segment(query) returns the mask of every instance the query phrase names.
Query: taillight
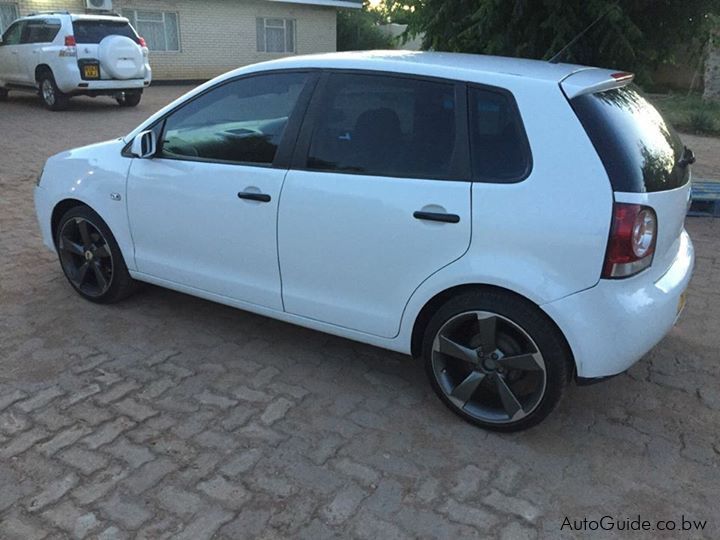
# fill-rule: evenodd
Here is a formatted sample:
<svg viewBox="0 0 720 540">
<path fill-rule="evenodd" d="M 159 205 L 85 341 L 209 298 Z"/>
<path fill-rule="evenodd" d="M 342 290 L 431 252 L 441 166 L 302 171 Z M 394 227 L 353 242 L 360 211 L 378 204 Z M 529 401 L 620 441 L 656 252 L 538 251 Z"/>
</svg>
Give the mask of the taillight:
<svg viewBox="0 0 720 540">
<path fill-rule="evenodd" d="M 624 278 L 637 274 L 651 265 L 656 245 L 658 224 L 655 212 L 652 208 L 636 204 L 620 203 L 615 203 L 613 207 L 613 218 L 602 275 L 603 278 Z"/>
<path fill-rule="evenodd" d="M 76 45 L 76 40 L 74 36 L 70 35 L 65 37 L 65 39 L 64 43 L 66 47 L 75 47 Z"/>
<path fill-rule="evenodd" d="M 145 40 L 143 37 L 139 37 L 138 40 L 139 45 L 144 48 L 148 46 L 147 45 Z"/>
</svg>

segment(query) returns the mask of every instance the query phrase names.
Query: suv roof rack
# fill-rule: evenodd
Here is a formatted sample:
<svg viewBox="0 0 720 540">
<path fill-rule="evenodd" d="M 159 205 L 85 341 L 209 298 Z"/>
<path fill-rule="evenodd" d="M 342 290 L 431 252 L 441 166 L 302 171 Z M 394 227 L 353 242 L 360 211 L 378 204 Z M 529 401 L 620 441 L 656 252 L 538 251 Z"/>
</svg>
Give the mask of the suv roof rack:
<svg viewBox="0 0 720 540">
<path fill-rule="evenodd" d="M 69 11 L 65 10 L 49 10 L 47 11 L 37 11 L 29 13 L 27 16 L 45 15 L 54 14 L 65 14 L 69 15 L 71 14 Z"/>
</svg>

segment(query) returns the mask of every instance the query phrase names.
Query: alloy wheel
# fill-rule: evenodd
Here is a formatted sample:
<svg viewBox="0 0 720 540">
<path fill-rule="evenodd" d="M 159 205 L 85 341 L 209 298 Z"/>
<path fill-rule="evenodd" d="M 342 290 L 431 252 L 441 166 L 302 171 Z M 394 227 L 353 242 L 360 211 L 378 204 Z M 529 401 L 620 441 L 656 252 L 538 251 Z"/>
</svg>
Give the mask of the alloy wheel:
<svg viewBox="0 0 720 540">
<path fill-rule="evenodd" d="M 56 98 L 54 89 L 52 83 L 49 79 L 44 79 L 41 86 L 41 89 L 44 101 L 50 106 L 54 106 Z"/>
<path fill-rule="evenodd" d="M 537 346 L 528 333 L 512 320 L 495 313 L 484 311 L 469 311 L 455 316 L 448 320 L 435 335 L 431 355 L 433 373 L 442 391 L 452 405 L 478 421 L 496 424 L 507 424 L 519 421 L 531 414 L 541 402 L 547 385 L 547 374 L 545 361 Z"/>
<path fill-rule="evenodd" d="M 100 297 L 110 288 L 113 276 L 113 258 L 107 241 L 98 228 L 85 218 L 76 217 L 68 220 L 64 223 L 59 233 L 58 246 L 62 266 L 68 278 L 75 287 L 83 293 L 92 297 Z"/>
</svg>

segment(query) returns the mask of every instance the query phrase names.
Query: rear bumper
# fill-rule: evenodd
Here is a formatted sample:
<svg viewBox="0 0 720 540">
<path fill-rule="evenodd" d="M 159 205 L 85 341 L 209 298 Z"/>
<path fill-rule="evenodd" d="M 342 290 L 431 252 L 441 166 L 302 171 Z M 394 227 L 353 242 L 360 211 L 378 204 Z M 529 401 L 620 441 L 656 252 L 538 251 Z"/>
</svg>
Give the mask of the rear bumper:
<svg viewBox="0 0 720 540">
<path fill-rule="evenodd" d="M 676 259 L 665 273 L 654 282 L 642 273 L 626 280 L 602 280 L 594 287 L 542 306 L 548 315 L 553 318 L 563 332 L 574 354 L 578 377 L 583 380 L 607 377 L 618 374 L 628 369 L 659 342 L 673 326 L 679 315 L 680 298 L 688 286 L 694 266 L 694 249 L 688 234 L 683 230 Z"/>
<path fill-rule="evenodd" d="M 71 57 L 53 72 L 58 88 L 64 93 L 72 95 L 83 94 L 95 95 L 110 94 L 127 90 L 137 90 L 145 88 L 150 85 L 152 78 L 152 72 L 148 63 L 144 70 L 145 74 L 143 78 L 122 80 L 124 79 L 112 79 L 84 80 L 81 75 L 76 58 Z"/>
</svg>

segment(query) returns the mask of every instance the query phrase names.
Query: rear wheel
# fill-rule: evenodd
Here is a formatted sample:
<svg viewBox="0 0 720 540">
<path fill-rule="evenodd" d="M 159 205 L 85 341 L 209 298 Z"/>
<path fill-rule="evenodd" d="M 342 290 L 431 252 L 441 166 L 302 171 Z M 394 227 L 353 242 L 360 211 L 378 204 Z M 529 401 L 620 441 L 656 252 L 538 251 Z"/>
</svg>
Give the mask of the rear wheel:
<svg viewBox="0 0 720 540">
<path fill-rule="evenodd" d="M 116 100 L 121 107 L 135 107 L 140 103 L 142 96 L 142 92 L 125 92 L 122 97 L 115 98 Z"/>
<path fill-rule="evenodd" d="M 567 384 L 570 365 L 570 355 L 560 332 L 537 307 L 512 294 L 496 291 L 465 293 L 450 300 L 437 311 L 427 327 L 423 343 L 423 355 L 427 374 L 436 393 L 451 410 L 466 420 L 487 429 L 499 431 L 517 431 L 528 428 L 542 421 L 557 405 Z"/>
<path fill-rule="evenodd" d="M 85 299 L 98 303 L 111 303 L 116 302 L 130 295 L 136 288 L 136 283 L 130 276 L 121 252 L 109 228 L 96 212 L 86 206 L 77 206 L 65 213 L 58 224 L 55 241 L 62 269 L 71 286 Z"/>
<path fill-rule="evenodd" d="M 58 89 L 53 74 L 47 71 L 41 74 L 38 81 L 40 97 L 46 108 L 53 111 L 59 111 L 67 108 L 69 97 Z"/>
</svg>

